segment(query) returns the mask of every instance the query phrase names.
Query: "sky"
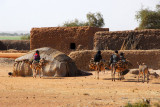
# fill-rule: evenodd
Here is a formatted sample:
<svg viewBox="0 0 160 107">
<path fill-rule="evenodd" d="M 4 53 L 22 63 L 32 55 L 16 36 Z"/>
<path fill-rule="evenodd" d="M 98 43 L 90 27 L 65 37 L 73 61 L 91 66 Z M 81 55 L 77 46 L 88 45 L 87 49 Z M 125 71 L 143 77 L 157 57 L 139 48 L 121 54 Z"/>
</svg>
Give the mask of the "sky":
<svg viewBox="0 0 160 107">
<path fill-rule="evenodd" d="M 56 27 L 61 25 L 65 22 L 74 20 L 76 18 L 81 21 L 87 21 L 86 16 L 86 14 L 90 12 L 93 13 L 100 12 L 103 16 L 105 23 L 104 29 L 105 28 L 109 28 L 111 32 L 112 31 L 134 30 L 138 25 L 139 24 L 135 18 L 136 13 L 141 9 L 144 8 L 148 8 L 152 10 L 154 10 L 156 5 L 160 3 L 160 0 L 0 0 L 0 32 L 13 31 L 11 32 L 22 31 L 27 31 L 29 32 L 32 28 L 37 27 Z"/>
</svg>

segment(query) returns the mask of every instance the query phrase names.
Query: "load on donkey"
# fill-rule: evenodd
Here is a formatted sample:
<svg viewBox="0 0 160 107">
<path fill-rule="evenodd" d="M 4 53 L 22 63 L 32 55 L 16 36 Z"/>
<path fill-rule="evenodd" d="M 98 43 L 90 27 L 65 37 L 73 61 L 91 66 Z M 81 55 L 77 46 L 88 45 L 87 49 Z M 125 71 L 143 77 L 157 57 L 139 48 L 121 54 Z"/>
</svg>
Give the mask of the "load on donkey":
<svg viewBox="0 0 160 107">
<path fill-rule="evenodd" d="M 112 66 L 111 67 L 112 72 L 111 70 L 112 81 L 115 81 L 115 73 L 118 72 L 119 81 L 120 80 L 124 78 L 123 76 L 127 74 L 129 71 L 129 70 L 132 66 L 132 64 L 127 60 L 126 59 L 125 57 L 124 59 L 124 53 L 121 52 L 119 56 L 117 49 L 113 55 L 112 53 L 110 60 L 110 64 L 108 64 Z"/>
<path fill-rule="evenodd" d="M 116 52 L 115 50 L 115 53 L 111 55 L 110 59 L 111 60 L 107 61 L 103 59 L 100 60 L 98 64 L 97 65 L 93 58 L 90 60 L 89 68 L 96 71 L 97 79 L 99 79 L 99 72 L 101 71 L 105 71 L 107 68 L 107 70 L 111 70 L 111 73 L 112 81 L 115 81 L 115 73 L 117 72 L 119 77 L 119 81 L 120 80 L 124 78 L 123 76 L 127 74 L 129 71 L 129 70 L 132 66 L 132 65 L 129 61 L 124 58 L 123 54 L 122 52 L 120 57 L 117 50 Z"/>
<path fill-rule="evenodd" d="M 41 59 L 39 63 L 41 63 L 41 66 L 37 66 L 34 68 L 38 70 L 41 69 L 44 76 L 53 76 L 57 77 L 72 76 L 85 75 L 85 74 L 85 72 L 78 70 L 75 64 L 70 57 L 69 57 L 63 53 L 54 49 L 47 47 L 43 47 L 45 48 L 41 48 L 33 50 L 27 53 L 27 54 L 16 59 L 15 60 L 14 66 L 13 69 L 13 76 L 32 76 L 34 72 L 32 72 L 33 67 L 34 69 L 32 61 L 34 59 L 34 55 L 36 50 L 39 50 L 40 55 Z M 86 74 L 86 75 L 90 75 L 88 74 Z M 32 66 L 30 66 L 31 64 Z"/>
</svg>

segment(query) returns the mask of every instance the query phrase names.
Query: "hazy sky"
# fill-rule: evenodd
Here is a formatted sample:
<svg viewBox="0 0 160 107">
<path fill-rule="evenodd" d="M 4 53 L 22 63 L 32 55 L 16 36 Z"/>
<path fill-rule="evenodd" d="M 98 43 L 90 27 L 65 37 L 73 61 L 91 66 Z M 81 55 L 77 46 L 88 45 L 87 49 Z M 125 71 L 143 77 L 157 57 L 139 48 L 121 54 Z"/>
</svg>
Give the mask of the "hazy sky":
<svg viewBox="0 0 160 107">
<path fill-rule="evenodd" d="M 56 26 L 61 25 L 66 21 L 70 21 L 75 19 L 76 18 L 80 20 L 81 21 L 86 21 L 86 14 L 90 12 L 94 13 L 99 12 L 102 14 L 105 21 L 105 26 L 103 27 L 110 28 L 110 31 L 128 30 L 132 30 L 138 26 L 138 22 L 136 21 L 135 16 L 136 12 L 140 10 L 142 7 L 146 8 L 155 9 L 156 4 L 160 3 L 160 0 L 0 0 L 0 31 L 29 31 L 34 27 L 58 27 Z"/>
</svg>

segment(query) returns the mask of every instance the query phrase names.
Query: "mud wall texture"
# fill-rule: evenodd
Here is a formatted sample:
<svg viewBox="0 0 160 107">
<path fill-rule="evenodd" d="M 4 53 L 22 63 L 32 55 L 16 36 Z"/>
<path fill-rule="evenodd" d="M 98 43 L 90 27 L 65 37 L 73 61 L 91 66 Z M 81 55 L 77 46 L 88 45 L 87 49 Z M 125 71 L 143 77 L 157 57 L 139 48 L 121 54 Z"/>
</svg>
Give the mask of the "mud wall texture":
<svg viewBox="0 0 160 107">
<path fill-rule="evenodd" d="M 134 39 L 138 41 L 131 41 L 133 42 L 137 42 L 136 47 L 135 49 L 144 50 L 156 49 L 160 49 L 160 30 L 152 29 L 152 30 L 147 29 L 145 30 L 139 30 L 123 31 L 106 32 L 98 32 L 95 34 L 94 43 L 94 49 L 95 49 L 99 50 L 98 49 L 102 50 L 106 49 L 111 50 L 120 50 L 122 45 L 125 39 L 126 41 L 128 37 L 128 36 L 133 37 L 129 39 L 131 39 L 136 38 Z"/>
<path fill-rule="evenodd" d="M 30 41 L 28 40 L 0 40 L 0 50 L 7 50 L 11 49 L 20 50 L 30 50 Z"/>
<path fill-rule="evenodd" d="M 47 28 L 43 27 L 45 28 L 32 28 L 30 33 L 31 37 L 30 49 L 32 50 L 37 48 L 46 47 L 50 47 L 58 50 L 67 54 L 68 54 L 72 51 L 78 50 L 79 46 L 82 49 L 92 50 L 93 48 L 93 42 L 94 34 L 98 31 L 109 31 L 109 29 L 108 28 L 104 28 L 86 27 L 45 27 Z"/>
<path fill-rule="evenodd" d="M 147 64 L 149 68 L 156 69 L 160 69 L 160 50 L 127 50 L 123 51 L 119 51 L 119 52 L 123 52 L 126 58 L 133 64 L 133 68 L 138 68 L 137 62 L 142 63 L 143 63 Z M 85 70 L 89 70 L 89 67 L 88 67 L 90 59 L 94 57 L 94 56 L 97 52 L 98 51 L 90 50 L 86 50 L 82 51 L 79 51 L 71 52 L 69 55 L 73 60 L 77 66 L 79 68 L 77 69 Z M 100 51 L 102 52 L 102 58 L 108 61 L 109 61 L 110 57 L 114 52 L 114 51 L 109 50 Z"/>
</svg>

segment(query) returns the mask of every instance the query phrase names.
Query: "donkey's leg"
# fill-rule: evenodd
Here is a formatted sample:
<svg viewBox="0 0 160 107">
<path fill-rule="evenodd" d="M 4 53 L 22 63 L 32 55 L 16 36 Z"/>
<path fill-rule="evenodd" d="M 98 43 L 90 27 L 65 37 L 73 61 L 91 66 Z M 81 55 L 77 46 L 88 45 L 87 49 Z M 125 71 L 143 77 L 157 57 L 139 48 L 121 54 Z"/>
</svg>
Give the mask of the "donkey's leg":
<svg viewBox="0 0 160 107">
<path fill-rule="evenodd" d="M 138 78 L 137 82 L 139 82 L 140 70 L 138 74 Z"/>
<path fill-rule="evenodd" d="M 35 76 L 36 74 L 36 70 L 34 69 L 32 69 L 33 74 L 33 78 L 37 77 Z"/>
<path fill-rule="evenodd" d="M 32 69 L 32 75 L 34 79 L 34 69 Z"/>
<path fill-rule="evenodd" d="M 122 72 L 120 70 L 119 76 L 120 74 L 119 78 L 120 82 L 122 79 Z"/>
<path fill-rule="evenodd" d="M 145 71 L 143 71 L 143 84 L 145 81 Z"/>
<path fill-rule="evenodd" d="M 118 78 L 120 81 L 120 73 L 118 71 Z"/>
<path fill-rule="evenodd" d="M 118 78 L 121 82 L 122 76 L 121 69 L 118 73 Z"/>
<path fill-rule="evenodd" d="M 124 80 L 125 79 L 123 74 L 122 76 L 122 80 Z"/>
<path fill-rule="evenodd" d="M 122 71 L 121 70 L 120 75 L 121 80 L 125 79 L 124 78 L 124 75 L 122 75 Z"/>
<path fill-rule="evenodd" d="M 112 66 L 111 74 L 112 82 L 113 80 L 113 68 Z"/>
<path fill-rule="evenodd" d="M 149 83 L 149 70 L 147 73 L 147 83 Z"/>
<path fill-rule="evenodd" d="M 40 71 L 41 75 L 40 73 L 40 78 L 43 77 L 43 69 L 41 69 Z"/>
<path fill-rule="evenodd" d="M 97 63 L 96 68 L 96 74 L 95 78 L 98 79 L 99 79 L 99 68 Z"/>
<path fill-rule="evenodd" d="M 39 76 L 41 79 L 41 69 L 39 69 Z"/>
<path fill-rule="evenodd" d="M 112 81 L 114 81 L 114 65 L 113 64 L 111 65 L 112 69 L 111 73 Z"/>
<path fill-rule="evenodd" d="M 97 72 L 97 68 L 95 64 L 94 71 L 95 71 L 95 75 L 94 79 L 96 79 Z"/>
<path fill-rule="evenodd" d="M 95 70 L 95 80 L 97 77 L 97 72 L 98 72 L 96 67 Z"/>
<path fill-rule="evenodd" d="M 38 69 L 36 69 L 35 72 L 36 75 L 35 76 L 36 78 L 38 71 Z"/>
<path fill-rule="evenodd" d="M 113 68 L 113 72 L 112 76 L 113 80 L 111 81 L 115 81 L 115 74 L 116 70 L 114 65 Z"/>
<path fill-rule="evenodd" d="M 97 72 L 97 79 L 99 79 L 99 69 Z"/>
<path fill-rule="evenodd" d="M 105 66 L 104 65 L 101 67 L 103 71 L 103 74 L 105 74 Z"/>
<path fill-rule="evenodd" d="M 114 82 L 115 81 L 115 77 L 116 69 L 114 67 L 114 76 L 113 74 L 114 78 Z"/>
</svg>

